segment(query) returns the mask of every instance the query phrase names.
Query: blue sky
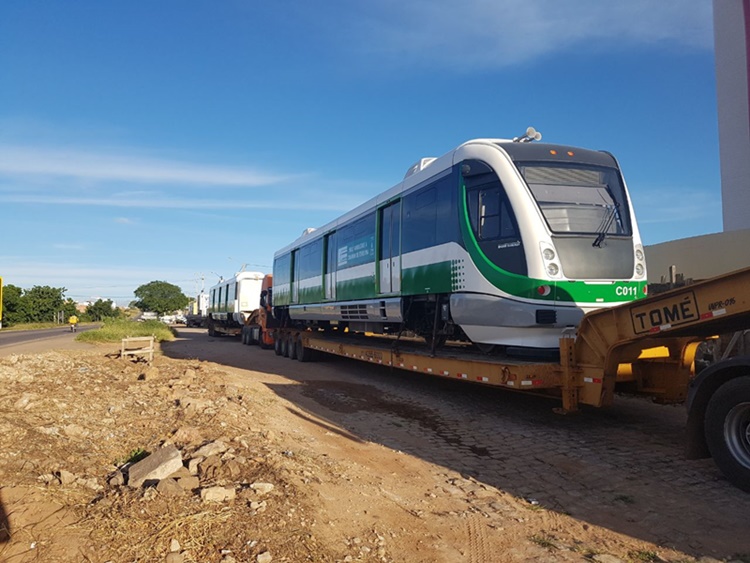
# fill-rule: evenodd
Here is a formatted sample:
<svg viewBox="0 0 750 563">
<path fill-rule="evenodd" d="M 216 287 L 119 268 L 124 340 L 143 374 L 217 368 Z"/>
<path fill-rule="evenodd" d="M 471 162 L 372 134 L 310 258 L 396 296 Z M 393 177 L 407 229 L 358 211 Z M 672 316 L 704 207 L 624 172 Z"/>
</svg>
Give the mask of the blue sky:
<svg viewBox="0 0 750 563">
<path fill-rule="evenodd" d="M 64 287 L 73 299 L 109 298 L 126 305 L 136 287 L 155 279 L 175 283 L 190 295 L 241 268 L 270 271 L 274 251 L 298 237 L 306 227 L 318 227 L 398 182 L 411 164 L 423 156 L 438 156 L 474 137 L 514 137 L 533 124 L 547 141 L 612 151 L 620 160 L 646 245 L 722 230 L 711 0 L 578 0 L 570 3 L 553 0 L 426 0 L 362 2 L 331 0 L 327 2 L 224 0 L 99 1 L 5 0 L 0 4 L 0 274 L 6 284 Z"/>
</svg>

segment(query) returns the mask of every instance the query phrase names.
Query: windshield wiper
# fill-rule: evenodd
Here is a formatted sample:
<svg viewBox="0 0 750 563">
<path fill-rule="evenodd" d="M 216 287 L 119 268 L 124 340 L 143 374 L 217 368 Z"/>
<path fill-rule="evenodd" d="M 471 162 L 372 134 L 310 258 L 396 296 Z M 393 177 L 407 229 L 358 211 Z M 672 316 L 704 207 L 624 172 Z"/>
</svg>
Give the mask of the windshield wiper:
<svg viewBox="0 0 750 563">
<path fill-rule="evenodd" d="M 619 203 L 615 202 L 612 206 L 607 206 L 607 213 L 600 223 L 601 227 L 596 238 L 592 244 L 593 247 L 598 247 L 600 248 L 606 237 L 609 229 L 611 226 L 617 214 Z"/>
</svg>

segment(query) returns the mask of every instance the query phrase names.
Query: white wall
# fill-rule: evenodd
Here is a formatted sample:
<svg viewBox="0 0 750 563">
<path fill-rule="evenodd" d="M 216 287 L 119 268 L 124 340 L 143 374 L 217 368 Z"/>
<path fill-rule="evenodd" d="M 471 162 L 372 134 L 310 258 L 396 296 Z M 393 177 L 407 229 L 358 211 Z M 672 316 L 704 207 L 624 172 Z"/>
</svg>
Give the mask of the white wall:
<svg viewBox="0 0 750 563">
<path fill-rule="evenodd" d="M 750 100 L 748 94 L 748 23 L 750 15 L 745 13 L 743 0 L 713 0 L 715 54 L 721 171 L 723 223 L 724 231 L 750 228 Z"/>
</svg>

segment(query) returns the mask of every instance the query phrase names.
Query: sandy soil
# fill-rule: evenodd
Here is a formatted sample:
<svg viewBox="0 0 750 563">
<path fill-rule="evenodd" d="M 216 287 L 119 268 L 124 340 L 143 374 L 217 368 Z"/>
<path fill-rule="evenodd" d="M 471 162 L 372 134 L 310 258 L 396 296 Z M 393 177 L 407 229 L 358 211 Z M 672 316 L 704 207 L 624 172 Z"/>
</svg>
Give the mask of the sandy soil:
<svg viewBox="0 0 750 563">
<path fill-rule="evenodd" d="M 388 402 L 377 378 L 395 386 L 399 381 L 377 372 L 364 384 L 355 363 L 298 364 L 231 340 L 209 339 L 200 330 L 188 331 L 181 340 L 165 345 L 152 364 L 119 358 L 114 347 L 70 343 L 47 352 L 48 342 L 0 358 L 0 561 L 47 561 L 288 562 L 307 561 L 457 562 L 546 561 L 750 561 L 749 525 L 731 513 L 724 519 L 712 509 L 695 521 L 677 498 L 660 499 L 668 525 L 659 525 L 658 508 L 637 512 L 640 489 L 616 489 L 607 502 L 570 504 L 570 509 L 525 494 L 512 480 L 507 488 L 469 465 L 447 462 L 458 442 L 433 439 L 423 411 L 418 432 L 405 427 L 405 403 Z M 167 445 L 178 448 L 184 467 L 169 477 L 136 488 L 128 485 L 127 461 L 136 454 L 155 453 Z M 740 514 L 750 505 L 745 494 L 731 489 L 708 464 L 694 466 L 699 479 L 707 479 L 706 498 L 736 498 Z M 431 397 L 429 383 L 417 382 L 417 392 L 439 416 L 441 396 Z M 552 461 L 561 467 L 578 462 L 560 454 Z M 588 467 L 575 466 L 575 472 L 597 471 L 596 463 Z M 655 515 L 640 529 L 639 514 Z M 490 454 L 473 445 L 477 461 Z M 702 538 L 697 524 L 716 531 Z M 560 490 L 570 488 L 562 468 Z M 427 441 L 430 455 L 416 455 Z M 585 518 L 576 513 L 585 506 Z"/>
</svg>

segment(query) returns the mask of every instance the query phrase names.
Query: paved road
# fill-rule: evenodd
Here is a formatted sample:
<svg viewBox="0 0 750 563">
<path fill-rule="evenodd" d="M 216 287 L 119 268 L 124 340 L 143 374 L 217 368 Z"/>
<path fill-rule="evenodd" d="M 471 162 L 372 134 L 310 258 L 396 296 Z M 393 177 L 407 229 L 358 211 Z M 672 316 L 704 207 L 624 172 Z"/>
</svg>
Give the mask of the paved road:
<svg viewBox="0 0 750 563">
<path fill-rule="evenodd" d="M 85 347 L 87 345 L 73 341 L 77 334 L 71 332 L 68 325 L 58 328 L 33 330 L 11 331 L 5 329 L 0 331 L 0 357 L 13 354 L 36 353 L 52 349 Z M 79 326 L 78 332 L 82 332 L 96 328 L 98 325 Z"/>
<path fill-rule="evenodd" d="M 587 409 L 574 417 L 553 414 L 554 401 L 505 391 L 400 371 L 335 357 L 309 364 L 281 358 L 256 346 L 242 346 L 238 338 L 209 338 L 203 329 L 180 330 L 181 339 L 162 347 L 167 356 L 202 359 L 287 378 L 292 384 L 268 384 L 276 393 L 299 408 L 332 422 L 363 439 L 414 455 L 432 463 L 457 471 L 542 506 L 615 531 L 691 553 L 723 558 L 750 553 L 750 496 L 728 484 L 710 459 L 687 461 L 683 456 L 686 413 L 682 407 L 656 405 L 642 399 L 618 397 L 612 409 Z"/>
</svg>

